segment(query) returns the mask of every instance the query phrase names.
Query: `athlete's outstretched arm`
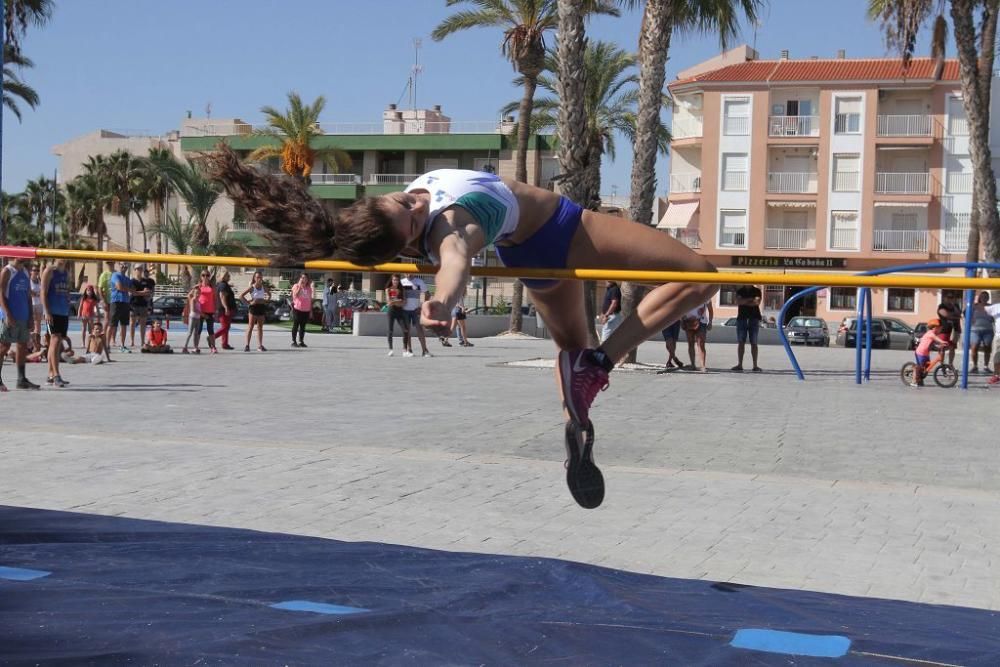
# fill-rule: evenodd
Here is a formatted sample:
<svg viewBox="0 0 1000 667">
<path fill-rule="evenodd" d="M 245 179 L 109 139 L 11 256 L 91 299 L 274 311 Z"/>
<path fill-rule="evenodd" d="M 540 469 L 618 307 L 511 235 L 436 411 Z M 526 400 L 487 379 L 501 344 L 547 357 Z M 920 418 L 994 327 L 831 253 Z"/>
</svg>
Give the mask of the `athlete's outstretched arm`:
<svg viewBox="0 0 1000 667">
<path fill-rule="evenodd" d="M 436 253 L 440 260 L 440 267 L 436 275 L 434 297 L 422 305 L 421 324 L 430 328 L 438 335 L 445 335 L 450 326 L 452 310 L 462 297 L 469 281 L 472 258 L 481 251 L 485 244 L 485 237 L 481 229 L 464 209 L 456 208 L 444 212 L 434 223 L 429 240 L 432 248 L 437 247 Z"/>
</svg>

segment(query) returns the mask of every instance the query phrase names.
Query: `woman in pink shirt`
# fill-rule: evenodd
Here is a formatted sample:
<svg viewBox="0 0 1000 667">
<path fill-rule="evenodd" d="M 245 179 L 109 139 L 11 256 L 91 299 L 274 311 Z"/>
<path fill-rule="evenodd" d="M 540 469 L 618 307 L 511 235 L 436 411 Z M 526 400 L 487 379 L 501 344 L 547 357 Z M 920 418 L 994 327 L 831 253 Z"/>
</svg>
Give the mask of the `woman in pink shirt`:
<svg viewBox="0 0 1000 667">
<path fill-rule="evenodd" d="M 305 328 L 312 310 L 312 297 L 313 291 L 308 274 L 302 273 L 291 291 L 293 323 L 292 332 L 292 347 L 305 348 L 304 338 Z"/>
</svg>

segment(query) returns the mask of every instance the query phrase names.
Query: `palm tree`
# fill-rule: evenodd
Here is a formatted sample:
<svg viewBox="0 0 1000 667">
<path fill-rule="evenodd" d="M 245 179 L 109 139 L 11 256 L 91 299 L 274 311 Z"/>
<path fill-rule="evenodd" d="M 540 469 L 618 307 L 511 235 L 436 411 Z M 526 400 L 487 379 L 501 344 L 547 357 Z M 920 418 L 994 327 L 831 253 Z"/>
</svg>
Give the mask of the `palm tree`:
<svg viewBox="0 0 1000 667">
<path fill-rule="evenodd" d="M 163 166 L 176 161 L 169 149 L 162 147 L 150 147 L 148 156 L 140 160 L 147 180 L 147 194 L 149 203 L 153 208 L 153 227 L 161 225 L 164 219 L 167 202 L 173 190 L 172 183 Z M 156 253 L 162 253 L 163 234 L 156 234 Z"/>
<path fill-rule="evenodd" d="M 544 69 L 545 49 L 545 33 L 554 29 L 558 21 L 556 0 L 447 0 L 447 5 L 472 4 L 477 8 L 457 12 L 440 23 L 430 35 L 437 42 L 452 34 L 472 28 L 490 27 L 504 29 L 501 52 L 523 79 L 523 93 L 518 115 L 517 156 L 515 167 L 515 180 L 527 182 L 527 152 L 534 95 L 537 85 L 537 78 Z M 523 284 L 515 279 L 511 307 L 511 331 L 519 332 L 522 327 Z M 604 14 L 617 16 L 618 12 L 611 0 L 581 0 L 585 14 Z"/>
<path fill-rule="evenodd" d="M 996 262 L 1000 256 L 1000 216 L 997 209 L 997 191 L 993 172 L 989 136 L 991 85 L 995 57 L 997 22 L 1000 11 L 1000 0 L 950 0 L 950 11 L 958 60 L 963 103 L 969 127 L 969 151 L 973 169 L 973 203 L 967 260 L 978 261 L 980 241 L 982 236 L 986 259 Z M 943 58 L 947 33 L 946 0 L 869 0 L 869 17 L 881 21 L 888 46 L 899 48 L 906 68 L 915 49 L 917 35 L 924 24 L 933 18 L 932 57 Z"/>
<path fill-rule="evenodd" d="M 195 236 L 197 232 L 196 223 L 190 219 L 185 222 L 175 210 L 167 214 L 162 222 L 151 226 L 150 230 L 165 237 L 169 246 L 173 245 L 175 252 L 179 254 L 188 254 L 193 249 Z"/>
<path fill-rule="evenodd" d="M 27 182 L 23 193 L 26 210 L 30 220 L 33 220 L 40 234 L 44 235 L 53 209 L 56 185 L 53 180 L 42 175 L 35 179 Z"/>
<path fill-rule="evenodd" d="M 109 233 L 104 216 L 106 210 L 110 207 L 111 195 L 109 184 L 106 175 L 106 158 L 101 155 L 90 157 L 84 165 L 84 173 L 73 180 L 77 191 L 76 197 L 86 203 L 79 204 L 85 209 L 84 216 L 87 233 L 97 238 L 97 249 L 102 251 L 105 237 L 110 241 Z"/>
<path fill-rule="evenodd" d="M 640 33 L 638 58 L 640 67 L 640 76 L 637 117 L 637 131 L 633 149 L 634 154 L 630 188 L 630 220 L 651 226 L 656 180 L 655 167 L 658 144 L 656 128 L 659 124 L 665 78 L 665 67 L 673 34 L 693 31 L 717 34 L 723 48 L 738 33 L 740 14 L 750 23 L 755 22 L 763 0 L 646 0 Z M 640 296 L 638 286 L 626 281 L 622 286 L 622 311 L 624 316 L 631 314 Z M 622 5 L 633 8 L 640 4 L 639 0 L 622 0 Z M 628 357 L 629 362 L 635 360 L 635 350 Z"/>
<path fill-rule="evenodd" d="M 322 135 L 318 120 L 326 104 L 325 98 L 321 95 L 310 105 L 304 105 L 298 93 L 293 91 L 288 94 L 289 108 L 283 113 L 270 106 L 262 107 L 261 111 L 267 118 L 269 129 L 257 131 L 257 134 L 274 138 L 279 143 L 260 147 L 251 152 L 247 159 L 251 161 L 261 161 L 273 158 L 280 158 L 281 168 L 286 174 L 300 179 L 308 187 L 313 166 L 317 159 L 324 162 L 329 173 L 337 173 L 351 166 L 351 159 L 345 151 L 336 147 L 314 148 L 315 139 Z"/>
<path fill-rule="evenodd" d="M 217 202 L 221 192 L 221 186 L 204 175 L 198 165 L 192 162 L 180 162 L 175 160 L 171 162 L 164 162 L 160 166 L 170 181 L 174 190 L 185 203 L 189 216 L 189 222 L 193 222 L 195 226 L 193 245 L 199 249 L 207 248 L 211 242 L 208 227 L 208 218 L 211 210 Z"/>
<path fill-rule="evenodd" d="M 40 102 L 39 94 L 30 86 L 22 80 L 14 68 L 24 69 L 34 67 L 33 61 L 19 53 L 15 52 L 10 43 L 4 45 L 4 52 L 2 73 L 3 79 L 3 106 L 10 110 L 18 120 L 22 120 L 21 110 L 18 101 L 19 100 L 34 110 Z"/>
<path fill-rule="evenodd" d="M 20 55 L 20 40 L 26 33 L 29 26 L 39 27 L 45 24 L 51 17 L 55 4 L 54 0 L 5 0 L 5 23 L 4 28 L 7 42 L 11 45 L 13 55 Z"/>
<path fill-rule="evenodd" d="M 37 243 L 25 241 L 26 235 L 35 235 L 31 238 L 37 238 L 37 230 L 32 222 L 23 192 L 12 195 L 5 192 L 0 192 L 0 219 L 2 219 L 2 226 L 3 236 L 0 240 L 0 245 L 5 245 L 9 242 L 14 245 L 38 245 Z"/>
<path fill-rule="evenodd" d="M 132 238 L 131 217 L 139 204 L 135 199 L 141 199 L 140 195 L 142 187 L 143 171 L 141 164 L 138 158 L 125 150 L 118 150 L 110 155 L 104 165 L 104 177 L 110 190 L 111 197 L 109 203 L 108 212 L 122 217 L 125 225 L 126 248 L 130 253 L 132 249 Z M 144 246 L 146 244 L 144 231 Z"/>
</svg>

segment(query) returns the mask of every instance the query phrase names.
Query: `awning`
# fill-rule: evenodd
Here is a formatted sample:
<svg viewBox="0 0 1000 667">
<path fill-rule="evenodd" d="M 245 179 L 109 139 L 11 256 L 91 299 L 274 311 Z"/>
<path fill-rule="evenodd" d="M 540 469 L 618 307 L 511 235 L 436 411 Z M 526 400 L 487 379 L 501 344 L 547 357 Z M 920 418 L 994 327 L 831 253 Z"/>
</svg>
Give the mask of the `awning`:
<svg viewBox="0 0 1000 667">
<path fill-rule="evenodd" d="M 816 202 L 810 201 L 768 201 L 767 203 L 768 207 L 783 208 L 816 208 Z"/>
<path fill-rule="evenodd" d="M 687 228 L 691 219 L 700 206 L 700 200 L 692 201 L 671 203 L 668 207 L 666 212 L 657 225 L 657 229 L 664 229 Z"/>
<path fill-rule="evenodd" d="M 929 204 L 926 202 L 897 202 L 878 201 L 874 202 L 874 207 L 884 207 L 888 208 L 903 207 L 915 207 L 926 208 Z"/>
</svg>

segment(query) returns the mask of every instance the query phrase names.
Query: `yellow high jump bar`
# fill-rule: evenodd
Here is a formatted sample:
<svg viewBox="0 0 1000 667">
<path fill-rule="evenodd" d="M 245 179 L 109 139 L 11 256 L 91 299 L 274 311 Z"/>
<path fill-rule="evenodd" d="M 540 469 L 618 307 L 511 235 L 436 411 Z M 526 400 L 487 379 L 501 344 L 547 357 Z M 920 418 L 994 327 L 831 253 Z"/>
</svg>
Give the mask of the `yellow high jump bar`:
<svg viewBox="0 0 1000 667">
<path fill-rule="evenodd" d="M 844 274 L 810 273 L 694 272 L 606 269 L 542 269 L 497 267 L 471 267 L 471 275 L 476 276 L 540 279 L 607 280 L 649 283 L 682 282 L 686 283 L 864 287 L 891 287 L 945 289 L 977 289 L 1000 290 L 1000 278 L 970 278 L 954 276 L 899 275 L 868 276 Z M 132 263 L 156 263 L 264 268 L 273 266 L 269 260 L 261 258 L 166 254 L 14 247 L 0 247 L 0 256 L 19 256 L 28 258 L 63 259 L 82 261 L 120 261 Z M 314 260 L 292 268 L 319 271 L 335 271 L 434 274 L 438 267 L 411 263 L 386 263 L 369 266 L 334 260 Z"/>
</svg>

